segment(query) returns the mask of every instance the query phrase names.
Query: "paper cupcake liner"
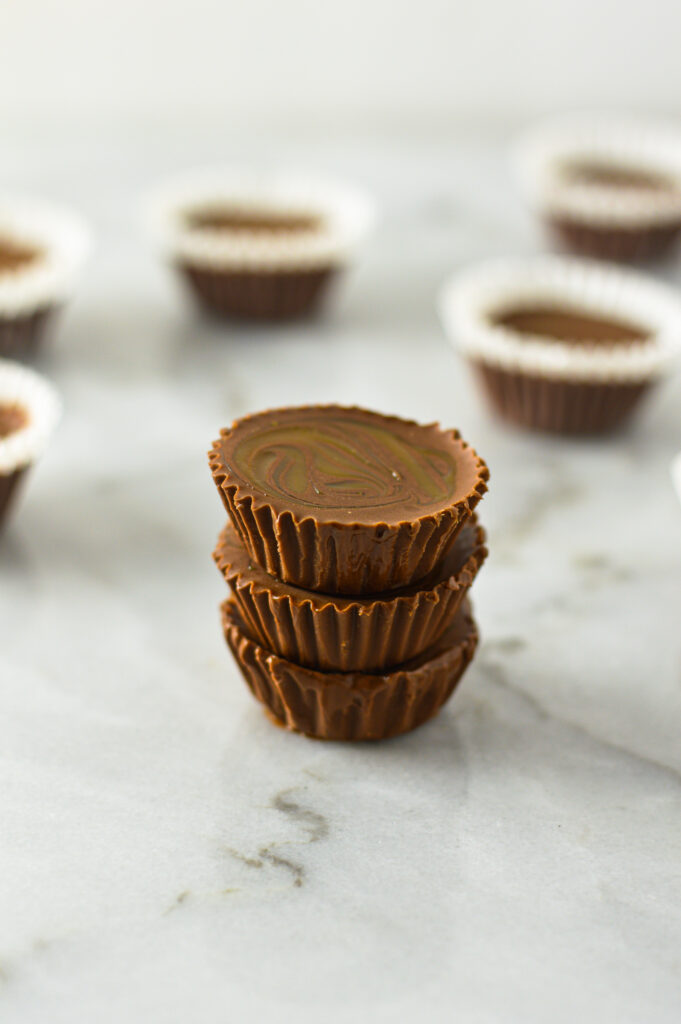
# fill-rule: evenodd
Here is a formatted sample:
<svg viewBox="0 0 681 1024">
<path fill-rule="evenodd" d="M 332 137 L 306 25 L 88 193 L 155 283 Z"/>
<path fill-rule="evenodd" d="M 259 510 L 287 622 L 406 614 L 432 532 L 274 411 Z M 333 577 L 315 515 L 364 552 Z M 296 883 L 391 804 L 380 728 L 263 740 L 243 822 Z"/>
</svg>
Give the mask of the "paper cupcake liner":
<svg viewBox="0 0 681 1024">
<path fill-rule="evenodd" d="M 47 337 L 51 333 L 58 314 L 58 306 L 47 306 L 49 307 L 27 315 L 4 318 L 0 315 L 0 358 L 17 359 L 30 359 L 38 353 Z"/>
<path fill-rule="evenodd" d="M 610 227 L 594 226 L 553 216 L 547 219 L 547 226 L 563 249 L 583 256 L 618 262 L 635 262 L 662 259 L 675 247 L 681 234 L 681 224 L 664 224 L 641 228 Z"/>
<path fill-rule="evenodd" d="M 456 348 L 471 359 L 515 372 L 564 380 L 612 383 L 650 381 L 671 370 L 681 359 L 681 302 L 672 290 L 637 273 L 588 261 L 553 257 L 490 262 L 455 275 L 444 287 L 440 301 L 441 314 L 446 331 Z M 633 322 L 648 330 L 651 336 L 647 341 L 612 346 L 568 343 L 531 336 L 521 337 L 507 327 L 492 324 L 490 316 L 523 303 L 587 312 L 591 315 Z"/>
<path fill-rule="evenodd" d="M 231 590 L 249 632 L 261 645 L 282 657 L 301 665 L 325 671 L 381 672 L 414 658 L 435 643 L 454 618 L 487 554 L 484 531 L 473 517 L 463 528 L 449 553 L 422 584 L 378 598 L 345 598 L 306 591 L 280 583 L 251 562 L 231 524 L 227 525 L 221 534 L 214 557 Z"/>
<path fill-rule="evenodd" d="M 316 738 L 346 741 L 379 740 L 410 731 L 434 716 L 451 695 L 474 654 L 477 643 L 477 631 L 467 603 L 460 611 L 454 622 L 436 644 L 427 652 L 389 673 L 381 675 L 354 673 L 324 673 L 297 665 L 268 651 L 249 637 L 233 601 L 222 604 L 222 619 L 226 640 L 252 693 L 285 728 Z"/>
<path fill-rule="evenodd" d="M 9 321 L 16 321 L 17 334 L 12 344 L 19 352 L 24 346 L 19 343 L 19 335 L 23 335 L 27 347 L 37 342 L 37 337 L 54 307 L 63 304 L 73 291 L 77 277 L 90 245 L 89 231 L 78 216 L 57 206 L 41 201 L 27 198 L 0 195 L 0 238 L 37 250 L 40 255 L 25 266 L 0 273 L 0 320 L 2 324 L 1 334 L 7 330 Z M 2 336 L 0 345 L 5 352 Z M 30 320 L 35 313 L 35 321 Z"/>
<path fill-rule="evenodd" d="M 681 228 L 681 133 L 673 127 L 651 123 L 592 116 L 572 116 L 541 125 L 526 134 L 517 146 L 515 160 L 518 176 L 531 204 L 549 218 L 590 227 L 640 229 L 666 225 L 671 229 Z M 673 187 L 657 190 L 643 187 L 587 183 L 565 177 L 565 167 L 579 162 L 662 175 Z"/>
<path fill-rule="evenodd" d="M 268 272 L 263 270 L 239 271 L 215 270 L 186 265 L 179 268 L 201 304 L 209 313 L 223 317 L 230 317 L 268 321 L 288 320 L 305 316 L 313 312 L 323 299 L 330 283 L 339 271 L 332 268 L 318 268 Z"/>
<path fill-rule="evenodd" d="M 373 204 L 365 194 L 341 184 L 287 175 L 254 175 L 216 168 L 192 172 L 159 189 L 149 202 L 147 219 L 150 230 L 164 256 L 179 266 L 226 272 L 245 271 L 284 272 L 341 267 L 348 263 L 369 231 L 374 219 Z M 186 218 L 193 213 L 222 207 L 239 210 L 246 213 L 288 215 L 318 218 L 320 223 L 316 230 L 287 232 L 199 230 L 190 226 Z"/>
<path fill-rule="evenodd" d="M 0 440 L 0 475 L 5 476 L 36 461 L 43 453 L 61 413 L 61 404 L 54 388 L 46 379 L 28 368 L 6 360 L 0 360 L 0 405 L 16 405 L 27 411 L 28 421 L 25 426 Z"/>
<path fill-rule="evenodd" d="M 408 585 L 425 577 L 444 556 L 487 489 L 488 469 L 474 450 L 463 441 L 457 431 L 446 431 L 459 453 L 472 482 L 469 490 L 438 512 L 395 523 L 378 522 L 367 524 L 320 521 L 312 516 L 298 519 L 289 511 L 277 512 L 261 494 L 248 493 L 248 488 L 232 475 L 221 454 L 222 442 L 238 424 L 224 430 L 209 453 L 211 471 L 226 510 L 250 556 L 272 576 L 301 588 L 331 594 L 378 594 Z M 399 422 L 397 417 L 380 417 L 384 421 Z"/>
</svg>

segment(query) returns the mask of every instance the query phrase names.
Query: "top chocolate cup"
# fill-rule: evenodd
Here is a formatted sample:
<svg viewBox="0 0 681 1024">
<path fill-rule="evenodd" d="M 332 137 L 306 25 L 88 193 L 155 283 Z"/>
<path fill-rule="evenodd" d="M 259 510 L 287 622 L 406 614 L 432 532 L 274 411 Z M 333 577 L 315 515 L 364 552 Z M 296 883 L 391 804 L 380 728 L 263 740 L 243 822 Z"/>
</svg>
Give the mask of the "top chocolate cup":
<svg viewBox="0 0 681 1024">
<path fill-rule="evenodd" d="M 251 557 L 268 572 L 287 583 L 315 591 L 358 595 L 386 591 L 409 585 L 425 576 L 448 551 L 458 532 L 487 489 L 488 467 L 454 430 L 443 430 L 436 424 L 426 425 L 353 407 L 330 405 L 278 409 L 247 416 L 222 431 L 209 454 L 210 467 L 227 511 Z"/>
</svg>

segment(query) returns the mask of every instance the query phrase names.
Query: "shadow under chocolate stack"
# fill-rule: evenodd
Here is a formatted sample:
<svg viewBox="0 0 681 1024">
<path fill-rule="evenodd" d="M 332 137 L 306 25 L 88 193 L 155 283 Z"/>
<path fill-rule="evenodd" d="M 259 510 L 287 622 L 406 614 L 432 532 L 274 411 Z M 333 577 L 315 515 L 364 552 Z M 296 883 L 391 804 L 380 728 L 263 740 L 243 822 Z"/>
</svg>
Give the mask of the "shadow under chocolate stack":
<svg viewBox="0 0 681 1024">
<path fill-rule="evenodd" d="M 466 595 L 485 557 L 484 534 L 472 512 L 487 488 L 488 468 L 457 433 L 355 408 L 312 406 L 268 411 L 237 421 L 215 442 L 209 456 L 213 476 L 230 519 L 213 555 L 234 596 L 221 607 L 225 637 L 251 690 L 280 725 L 319 738 L 342 740 L 380 739 L 411 730 L 433 716 L 451 694 L 475 652 L 477 633 Z"/>
</svg>

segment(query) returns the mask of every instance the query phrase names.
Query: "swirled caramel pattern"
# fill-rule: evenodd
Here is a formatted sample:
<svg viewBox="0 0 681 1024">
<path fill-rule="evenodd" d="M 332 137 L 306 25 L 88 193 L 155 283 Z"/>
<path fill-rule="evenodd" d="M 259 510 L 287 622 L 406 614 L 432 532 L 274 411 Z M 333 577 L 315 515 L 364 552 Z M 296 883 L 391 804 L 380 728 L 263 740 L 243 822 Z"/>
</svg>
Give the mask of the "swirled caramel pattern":
<svg viewBox="0 0 681 1024">
<path fill-rule="evenodd" d="M 301 417 L 299 421 L 264 419 L 258 428 L 249 430 L 242 439 L 234 438 L 229 461 L 234 471 L 269 498 L 280 498 L 289 506 L 302 506 L 311 509 L 391 510 L 397 507 L 424 510 L 447 504 L 455 490 L 457 467 L 453 452 L 435 445 L 433 431 L 426 428 L 391 429 L 391 421 L 375 416 L 348 411 L 318 409 L 313 419 Z"/>
</svg>

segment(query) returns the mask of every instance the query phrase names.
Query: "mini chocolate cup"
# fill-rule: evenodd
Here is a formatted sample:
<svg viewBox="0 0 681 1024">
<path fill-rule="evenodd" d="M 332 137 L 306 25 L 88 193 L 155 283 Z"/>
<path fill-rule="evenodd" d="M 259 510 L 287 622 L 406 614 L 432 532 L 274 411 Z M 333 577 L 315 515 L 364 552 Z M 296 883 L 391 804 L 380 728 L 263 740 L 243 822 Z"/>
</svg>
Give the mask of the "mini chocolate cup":
<svg viewBox="0 0 681 1024">
<path fill-rule="evenodd" d="M 251 639 L 233 601 L 227 601 L 221 606 L 223 627 L 227 642 L 252 693 L 285 728 L 316 738 L 343 741 L 380 740 L 411 731 L 435 715 L 451 695 L 474 654 L 479 637 L 467 602 L 440 640 L 425 653 L 387 674 L 379 675 L 356 673 L 324 673 L 297 665 L 270 652 Z"/>
<path fill-rule="evenodd" d="M 416 657 L 435 643 L 452 622 L 487 554 L 484 531 L 472 516 L 462 529 L 449 552 L 424 581 L 416 585 L 378 597 L 352 598 L 317 593 L 300 589 L 274 579 L 250 559 L 232 525 L 227 524 L 220 536 L 214 557 L 231 590 L 248 631 L 261 645 L 283 658 L 303 666 L 330 672 L 382 672 Z"/>
<path fill-rule="evenodd" d="M 563 249 L 580 255 L 618 262 L 636 262 L 659 260 L 668 256 L 677 245 L 681 236 L 681 222 L 676 222 L 630 227 L 582 222 L 566 218 L 551 217 L 547 221 L 549 229 Z"/>
<path fill-rule="evenodd" d="M 222 318 L 248 319 L 267 321 L 282 321 L 305 317 L 315 313 L 339 269 L 332 267 L 270 271 L 263 269 L 244 270 L 214 269 L 179 263 L 179 268 L 199 303 L 208 314 Z"/>
<path fill-rule="evenodd" d="M 224 505 L 251 558 L 275 578 L 301 588 L 329 594 L 379 594 L 406 586 L 426 577 L 450 549 L 458 533 L 486 491 L 489 472 L 485 463 L 455 430 L 444 430 L 436 424 L 423 424 L 358 408 L 328 405 L 270 410 L 242 418 L 223 431 L 209 453 L 210 469 Z M 368 425 L 375 434 L 382 431 L 401 440 L 400 430 L 412 441 L 416 435 L 425 452 L 447 462 L 456 482 L 443 484 L 438 496 L 422 505 L 417 480 L 413 486 L 407 512 L 400 493 L 390 506 L 342 507 L 335 502 L 339 492 L 315 490 L 314 501 L 296 499 L 287 492 L 254 484 L 234 469 L 234 449 L 245 439 L 266 428 L 269 436 L 268 453 L 275 447 L 271 432 L 302 427 L 313 431 L 321 446 L 326 439 L 322 432 L 333 419 L 344 419 L 343 429 L 360 431 Z M 399 461 L 380 466 L 381 473 L 400 481 L 392 486 L 406 488 L 407 479 L 396 472 Z M 343 436 L 352 456 L 368 464 L 368 450 L 357 451 L 357 435 L 352 443 Z M 315 468 L 314 451 L 299 450 L 301 455 L 308 457 L 307 486 Z M 413 466 L 423 449 L 414 447 L 409 457 Z M 332 493 L 331 505 L 320 503 Z"/>
<path fill-rule="evenodd" d="M 0 532 L 1 532 L 20 489 L 23 484 L 23 480 L 29 467 L 23 466 L 8 474 L 0 475 Z"/>
<path fill-rule="evenodd" d="M 472 366 L 495 412 L 504 419 L 516 425 L 529 429 L 567 435 L 596 435 L 609 433 L 620 427 L 632 415 L 642 398 L 653 386 L 652 381 L 636 382 L 601 382 L 579 381 L 530 375 L 497 367 L 483 362 L 472 362 Z"/>
<path fill-rule="evenodd" d="M 10 317 L 0 315 L 0 357 L 23 360 L 32 358 L 38 353 L 47 337 L 52 332 L 58 311 L 58 306 L 51 305 L 27 314 Z"/>
</svg>

